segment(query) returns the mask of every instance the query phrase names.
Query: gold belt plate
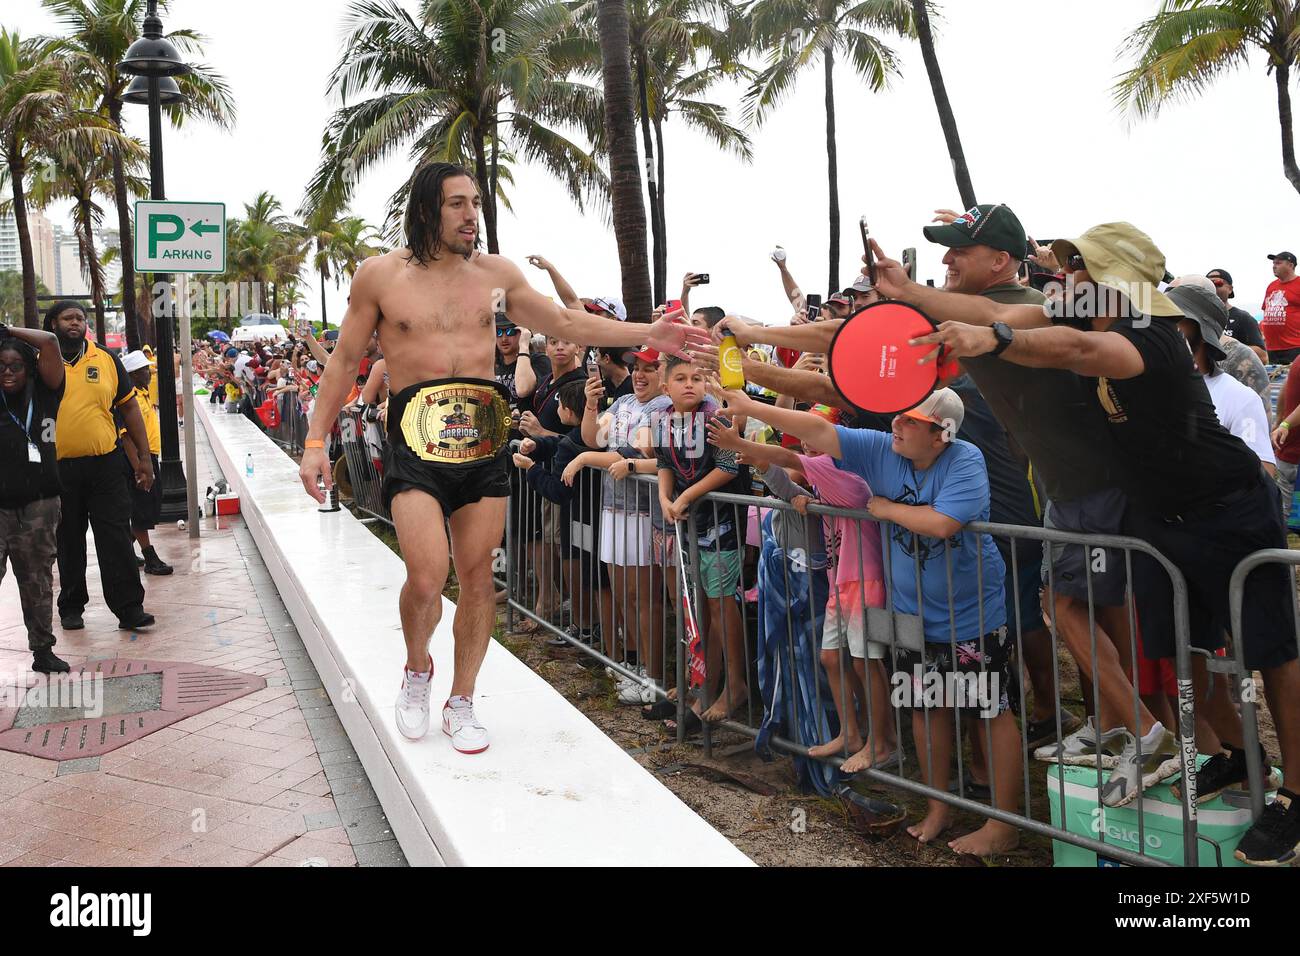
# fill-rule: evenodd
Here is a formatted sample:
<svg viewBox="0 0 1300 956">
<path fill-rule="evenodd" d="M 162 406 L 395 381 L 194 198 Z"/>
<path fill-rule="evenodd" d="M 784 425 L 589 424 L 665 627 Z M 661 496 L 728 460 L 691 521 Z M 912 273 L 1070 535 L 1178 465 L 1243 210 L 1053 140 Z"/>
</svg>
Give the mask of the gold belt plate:
<svg viewBox="0 0 1300 956">
<path fill-rule="evenodd" d="M 508 403 L 495 388 L 464 383 L 449 383 L 420 388 L 406 405 L 399 424 L 408 448 L 423 461 L 453 464 L 493 458 L 508 441 L 511 418 Z"/>
</svg>

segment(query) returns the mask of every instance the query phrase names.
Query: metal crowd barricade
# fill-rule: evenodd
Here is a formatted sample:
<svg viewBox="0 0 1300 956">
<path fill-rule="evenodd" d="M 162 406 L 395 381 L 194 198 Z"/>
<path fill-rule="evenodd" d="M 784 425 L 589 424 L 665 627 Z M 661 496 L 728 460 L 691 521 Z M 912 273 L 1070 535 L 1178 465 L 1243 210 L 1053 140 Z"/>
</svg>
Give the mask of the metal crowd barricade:
<svg viewBox="0 0 1300 956">
<path fill-rule="evenodd" d="M 1300 598 L 1296 590 L 1294 568 L 1300 564 L 1300 551 L 1284 549 L 1265 549 L 1247 556 L 1235 568 L 1229 583 L 1229 602 L 1231 637 L 1230 648 L 1231 658 L 1207 657 L 1207 669 L 1211 672 L 1227 672 L 1236 678 L 1236 693 L 1240 701 L 1252 818 L 1257 821 L 1264 807 L 1264 783 L 1259 740 L 1257 694 L 1253 674 L 1245 665 L 1243 618 L 1244 589 L 1248 576 L 1259 567 L 1270 564 L 1286 565 L 1293 569 L 1290 575 L 1292 608 L 1296 621 L 1294 637 L 1300 645 Z M 1294 789 L 1294 781 L 1286 785 Z"/>
<path fill-rule="evenodd" d="M 343 455 L 347 464 L 348 479 L 352 489 L 354 503 L 359 510 L 390 525 L 393 523 L 391 514 L 383 501 L 381 492 L 384 433 L 378 421 L 368 421 L 363 410 L 350 407 L 342 410 L 338 418 L 339 435 Z"/>
<path fill-rule="evenodd" d="M 793 505 L 776 499 L 713 492 L 697 501 L 681 531 L 689 535 L 687 559 L 695 616 L 703 621 L 707 678 L 696 706 L 703 712 L 714 706 L 721 673 L 738 683 L 743 675 L 749 693 L 725 702 L 726 718 L 702 724 L 702 746 L 710 752 L 713 733 L 721 728 L 759 739 L 766 748 L 821 764 L 806 771 L 828 775 L 850 755 L 846 746 L 839 753 L 810 758 L 809 749 L 831 739 L 832 691 L 820 662 L 822 622 L 816 619 L 827 589 L 815 581 L 827 573 L 813 558 L 826 549 L 812 538 L 811 524 L 804 521 L 802 549 L 787 545 L 774 559 L 769 551 L 756 600 L 770 627 L 750 620 L 749 602 L 738 603 L 738 616 L 727 610 L 731 595 L 705 595 L 701 558 L 711 545 L 700 545 L 701 509 L 715 509 L 704 527 L 716 528 L 728 508 L 742 543 L 749 537 L 751 511 L 793 513 Z M 613 592 L 613 636 L 594 641 L 585 638 L 584 617 L 574 609 L 601 588 L 596 576 L 585 582 L 560 571 L 565 559 L 556 544 L 542 536 L 542 497 L 520 482 L 511 498 L 507 553 L 508 614 L 525 618 L 559 644 L 568 644 L 630 682 L 633 694 L 642 689 L 647 703 L 671 696 L 665 675 L 676 674 L 676 688 L 686 687 L 689 640 L 670 547 L 655 548 L 647 558 L 638 545 L 651 522 L 602 509 L 602 558 L 625 558 L 622 568 L 610 562 L 611 579 L 622 583 Z M 1088 664 L 1097 674 L 1100 622 L 1092 600 L 1094 555 L 1111 548 L 1122 557 L 1128 595 L 1132 593 L 1133 556 L 1138 553 L 1156 562 L 1169 576 L 1173 593 L 1180 756 L 1184 780 L 1194 778 L 1196 751 L 1186 586 L 1180 571 L 1150 545 L 1136 538 L 1074 534 L 1034 527 L 971 523 L 964 529 L 1008 540 L 1015 613 L 1007 628 L 1016 645 L 1016 662 L 1024 659 L 1024 639 L 1044 630 L 1040 622 L 1024 622 L 1019 611 L 1020 563 L 1015 541 L 1047 542 L 1086 549 Z M 962 711 L 952 713 L 956 794 L 903 776 L 901 708 L 890 703 L 889 711 L 896 741 L 894 762 L 860 771 L 865 778 L 1091 851 L 1118 862 L 1136 865 L 1164 865 L 1148 853 L 1145 815 L 1139 795 L 1136 851 L 1070 827 L 1065 819 L 1065 765 L 1058 762 L 1046 772 L 1056 778 L 1060 821 L 1032 817 L 1029 754 L 1024 720 L 1019 731 L 1020 765 L 1004 773 L 1019 773 L 1017 807 L 978 802 L 967 794 Z M 862 608 L 866 640 L 885 646 L 885 661 L 902 649 L 924 647 L 924 602 L 915 615 L 898 612 L 888 542 L 892 526 L 882 526 L 886 606 Z M 1062 739 L 1056 584 L 1050 571 L 1046 587 L 1057 742 Z M 1182 787 L 1183 864 L 1198 865 L 1197 811 L 1193 786 Z M 861 683 L 866 740 L 876 740 L 874 696 L 881 689 L 869 670 Z M 1136 640 L 1121 641 L 1118 660 L 1133 677 L 1133 721 L 1140 725 Z M 999 775 L 991 732 L 992 714 L 979 717 L 987 746 L 983 758 L 995 802 Z M 925 734 L 927 759 L 933 765 L 932 709 L 922 706 L 914 710 L 914 735 Z M 948 626 L 955 636 L 953 541 L 944 542 L 948 595 Z M 875 522 L 868 513 L 812 504 L 805 509 L 809 515 Z M 651 599 L 651 634 L 658 614 L 661 641 L 647 642 L 646 628 L 627 625 L 640 619 L 644 598 Z M 687 735 L 686 693 L 678 693 L 673 706 L 679 742 Z M 1110 617 L 1136 634 L 1132 600 Z M 720 535 L 712 536 L 711 575 L 729 559 L 720 549 Z M 1093 821 L 1106 818 L 1100 795 L 1108 770 L 1096 767 L 1097 809 Z M 845 683 L 854 666 L 846 647 L 839 650 L 838 674 Z M 772 704 L 783 712 L 767 714 L 758 692 L 771 686 Z M 624 478 L 655 496 L 654 478 Z M 918 594 L 922 593 L 920 549 L 912 548 Z M 562 582 L 570 601 L 567 611 L 557 600 L 554 582 Z M 1102 711 L 1101 688 L 1093 683 L 1092 714 Z M 982 553 L 977 561 L 976 587 L 981 594 L 985 571 Z M 652 561 L 643 577 L 633 560 Z M 935 780 L 944 777 L 931 764 L 925 778 Z M 656 663 L 652 670 L 641 672 L 648 654 Z M 852 701 L 842 682 L 838 699 Z M 947 646 L 956 664 L 956 641 Z M 979 633 L 985 634 L 981 601 Z M 742 577 L 739 598 L 749 582 Z M 649 530 L 657 541 L 663 532 Z M 784 603 L 771 600 L 780 592 Z"/>
</svg>

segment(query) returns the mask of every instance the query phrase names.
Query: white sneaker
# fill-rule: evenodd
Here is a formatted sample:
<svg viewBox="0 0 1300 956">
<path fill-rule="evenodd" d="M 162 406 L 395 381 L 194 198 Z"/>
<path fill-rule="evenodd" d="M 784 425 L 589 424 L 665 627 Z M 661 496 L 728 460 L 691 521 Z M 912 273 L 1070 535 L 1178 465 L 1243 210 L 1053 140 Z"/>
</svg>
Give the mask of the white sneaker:
<svg viewBox="0 0 1300 956">
<path fill-rule="evenodd" d="M 639 668 L 640 679 L 636 681 L 630 681 L 619 688 L 618 697 L 618 702 L 622 704 L 633 704 L 648 705 L 654 703 L 657 698 L 654 687 L 654 681 L 647 676 L 644 668 Z"/>
<path fill-rule="evenodd" d="M 632 667 L 631 665 L 624 663 L 624 667 L 634 672 L 635 676 L 628 676 L 611 668 L 605 668 L 610 677 L 616 677 L 616 689 L 621 690 L 630 685 L 640 686 L 647 673 L 644 667 Z"/>
<path fill-rule="evenodd" d="M 403 667 L 403 680 L 395 708 L 396 721 L 400 733 L 408 739 L 418 740 L 425 736 L 429 728 L 430 716 L 429 698 L 433 673 L 432 669 L 426 674 L 418 674 Z"/>
<path fill-rule="evenodd" d="M 452 745 L 458 751 L 465 754 L 476 754 L 485 751 L 489 745 L 489 739 L 487 731 L 475 716 L 472 697 L 456 696 L 448 699 L 442 711 L 442 727 L 444 734 L 451 738 Z"/>
</svg>

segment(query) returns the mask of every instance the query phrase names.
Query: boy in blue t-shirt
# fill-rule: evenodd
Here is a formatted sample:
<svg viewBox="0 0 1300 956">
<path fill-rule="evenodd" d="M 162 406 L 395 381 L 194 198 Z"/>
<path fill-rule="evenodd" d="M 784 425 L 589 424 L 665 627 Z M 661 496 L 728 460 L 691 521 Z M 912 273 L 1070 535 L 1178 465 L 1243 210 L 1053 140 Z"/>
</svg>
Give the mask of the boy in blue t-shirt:
<svg viewBox="0 0 1300 956">
<path fill-rule="evenodd" d="M 874 493 L 867 510 L 883 524 L 882 541 L 887 542 L 887 588 L 894 612 L 920 616 L 925 640 L 923 651 L 897 650 L 891 684 L 895 701 L 913 707 L 913 731 L 924 781 L 937 790 L 946 791 L 956 731 L 955 708 L 993 718 L 975 723 L 985 753 L 992 753 L 994 770 L 993 806 L 1014 811 L 1019 805 L 1021 762 L 1020 737 L 1006 698 L 1014 640 L 1007 635 L 1003 582 L 1006 569 L 990 535 L 963 530 L 968 522 L 989 520 L 990 492 L 984 457 L 972 444 L 954 438 L 965 412 L 959 395 L 947 388 L 934 392 L 918 406 L 895 417 L 889 433 L 836 426 L 816 415 L 759 404 L 738 391 L 722 392 L 728 413 L 755 417 L 828 453 L 840 468 L 862 476 Z M 1015 827 L 990 819 L 980 830 L 949 842 L 954 851 L 982 856 L 1008 851 L 1019 843 Z M 924 844 L 948 830 L 954 810 L 946 803 L 930 798 L 926 817 L 907 831 Z"/>
</svg>

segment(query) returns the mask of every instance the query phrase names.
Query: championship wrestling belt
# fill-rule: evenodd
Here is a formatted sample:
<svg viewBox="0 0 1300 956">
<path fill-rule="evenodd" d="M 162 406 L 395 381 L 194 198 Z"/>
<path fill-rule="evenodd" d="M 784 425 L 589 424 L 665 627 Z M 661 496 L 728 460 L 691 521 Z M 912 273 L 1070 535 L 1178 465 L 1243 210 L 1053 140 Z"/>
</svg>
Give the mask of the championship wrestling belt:
<svg viewBox="0 0 1300 956">
<path fill-rule="evenodd" d="M 511 420 L 509 405 L 501 393 L 493 386 L 450 382 L 421 387 L 411 397 L 403 411 L 400 422 L 401 433 L 409 449 L 422 461 L 449 464 L 479 461 L 495 457 L 507 443 Z"/>
</svg>

